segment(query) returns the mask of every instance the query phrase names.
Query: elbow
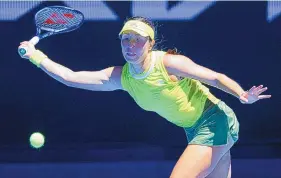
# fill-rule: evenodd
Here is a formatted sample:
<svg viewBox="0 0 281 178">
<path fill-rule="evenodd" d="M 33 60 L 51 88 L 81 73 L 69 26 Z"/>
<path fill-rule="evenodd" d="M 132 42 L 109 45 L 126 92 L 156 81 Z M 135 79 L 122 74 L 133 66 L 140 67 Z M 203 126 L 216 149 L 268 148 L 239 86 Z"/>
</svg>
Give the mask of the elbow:
<svg viewBox="0 0 281 178">
<path fill-rule="evenodd" d="M 220 80 L 218 81 L 225 79 L 227 76 L 226 75 L 221 73 L 217 73 L 217 78 L 216 76 L 217 80 Z"/>
<path fill-rule="evenodd" d="M 225 77 L 226 79 L 226 75 L 221 73 L 217 73 L 216 77 L 215 78 L 215 85 L 218 86 L 220 85 L 220 82 L 221 84 L 224 79 Z"/>
<path fill-rule="evenodd" d="M 61 82 L 65 85 L 69 87 L 74 87 L 74 85 L 75 81 L 74 83 L 75 77 L 75 72 L 69 71 L 61 75 Z"/>
<path fill-rule="evenodd" d="M 75 76 L 75 72 L 71 71 L 68 71 L 66 72 L 61 75 L 60 75 L 63 81 L 67 83 L 69 83 L 74 82 Z"/>
</svg>

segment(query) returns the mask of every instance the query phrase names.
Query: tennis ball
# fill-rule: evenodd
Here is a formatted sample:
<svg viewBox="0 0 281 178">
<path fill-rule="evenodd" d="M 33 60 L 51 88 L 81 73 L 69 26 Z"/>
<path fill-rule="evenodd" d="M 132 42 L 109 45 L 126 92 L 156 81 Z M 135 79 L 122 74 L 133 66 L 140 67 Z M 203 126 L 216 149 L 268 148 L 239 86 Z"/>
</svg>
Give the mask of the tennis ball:
<svg viewBox="0 0 281 178">
<path fill-rule="evenodd" d="M 45 141 L 45 140 L 44 136 L 40 133 L 38 132 L 34 132 L 36 133 L 31 134 L 29 141 L 30 141 L 30 145 L 35 148 L 39 148 L 43 146 Z"/>
</svg>

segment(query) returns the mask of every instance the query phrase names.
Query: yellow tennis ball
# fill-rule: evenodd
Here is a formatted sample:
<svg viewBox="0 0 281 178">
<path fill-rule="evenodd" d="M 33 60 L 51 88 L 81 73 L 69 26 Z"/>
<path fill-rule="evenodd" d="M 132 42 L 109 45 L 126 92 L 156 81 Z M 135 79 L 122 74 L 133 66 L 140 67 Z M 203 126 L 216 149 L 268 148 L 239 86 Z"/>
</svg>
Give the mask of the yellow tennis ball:
<svg viewBox="0 0 281 178">
<path fill-rule="evenodd" d="M 40 133 L 38 132 L 36 132 L 31 135 L 29 140 L 32 147 L 37 148 L 39 148 L 43 146 L 45 141 L 45 140 L 44 136 Z"/>
</svg>

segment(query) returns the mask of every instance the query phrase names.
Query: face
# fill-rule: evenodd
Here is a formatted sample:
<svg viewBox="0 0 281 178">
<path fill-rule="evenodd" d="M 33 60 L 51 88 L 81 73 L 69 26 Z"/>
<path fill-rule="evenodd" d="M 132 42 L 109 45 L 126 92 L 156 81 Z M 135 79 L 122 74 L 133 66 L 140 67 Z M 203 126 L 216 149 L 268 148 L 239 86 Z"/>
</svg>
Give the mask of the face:
<svg viewBox="0 0 281 178">
<path fill-rule="evenodd" d="M 144 37 L 132 31 L 129 32 L 125 33 L 124 33 L 121 38 L 121 42 L 122 52 L 124 57 L 126 61 L 133 64 L 137 64 L 141 62 L 145 59 L 148 54 L 148 53 L 151 48 L 151 44 L 149 40 L 149 37 Z"/>
</svg>

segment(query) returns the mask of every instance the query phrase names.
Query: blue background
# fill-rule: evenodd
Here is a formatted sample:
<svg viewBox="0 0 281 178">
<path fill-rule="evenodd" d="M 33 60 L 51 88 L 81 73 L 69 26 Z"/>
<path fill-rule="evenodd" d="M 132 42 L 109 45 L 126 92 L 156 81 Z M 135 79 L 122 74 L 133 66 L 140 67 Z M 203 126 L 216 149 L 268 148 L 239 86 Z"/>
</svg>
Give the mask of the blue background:
<svg viewBox="0 0 281 178">
<path fill-rule="evenodd" d="M 17 157 L 12 154 L 1 155 L 0 160 L 10 161 L 67 160 L 90 160 L 88 150 L 99 148 L 133 147 L 141 148 L 159 148 L 168 151 L 157 156 L 152 149 L 149 156 L 142 158 L 150 159 L 152 154 L 155 158 L 168 159 L 173 159 L 179 156 L 187 143 L 183 129 L 173 125 L 154 113 L 144 111 L 136 105 L 127 93 L 123 91 L 105 92 L 94 92 L 67 87 L 51 78 L 26 60 L 20 58 L 17 53 L 17 49 L 21 41 L 29 40 L 36 32 L 33 20 L 34 14 L 42 8 L 51 5 L 67 5 L 62 2 L 43 2 L 16 20 L 0 20 L 1 57 L 0 64 L 1 98 L 0 103 L 1 109 L 0 132 L 0 149 L 12 151 L 22 157 Z M 240 123 L 240 139 L 234 148 L 234 157 L 246 157 L 252 154 L 255 157 L 261 157 L 269 153 L 273 156 L 280 156 L 280 149 L 281 141 L 280 89 L 281 83 L 280 66 L 281 62 L 280 47 L 280 36 L 281 18 L 277 17 L 272 21 L 267 21 L 267 8 L 268 2 L 217 2 L 193 19 L 164 19 L 156 20 L 158 34 L 157 39 L 157 46 L 160 51 L 176 47 L 182 54 L 188 56 L 197 63 L 221 73 L 225 74 L 239 83 L 246 90 L 255 85 L 263 84 L 270 89 L 265 93 L 272 94 L 272 99 L 260 101 L 252 105 L 242 105 L 238 99 L 215 88 L 210 88 L 215 95 L 224 101 L 235 111 Z M 87 20 L 79 30 L 43 39 L 36 47 L 41 50 L 53 60 L 75 71 L 86 70 L 93 71 L 102 69 L 111 66 L 124 65 L 118 34 L 126 18 L 132 15 L 132 2 L 104 2 L 119 18 L 115 20 Z M 29 147 L 28 141 L 30 134 L 37 131 L 42 132 L 46 137 L 46 144 L 39 152 Z M 238 151 L 245 146 L 253 146 L 253 151 L 248 152 Z M 169 2 L 167 8 L 173 9 L 182 2 Z M 268 152 L 257 149 L 264 146 L 269 146 L 272 150 Z M 80 155 L 72 155 L 70 150 L 82 150 Z M 55 157 L 53 150 L 58 154 L 68 156 Z M 139 159 L 133 155 L 130 159 Z M 28 158 L 29 153 L 35 155 Z"/>
</svg>

